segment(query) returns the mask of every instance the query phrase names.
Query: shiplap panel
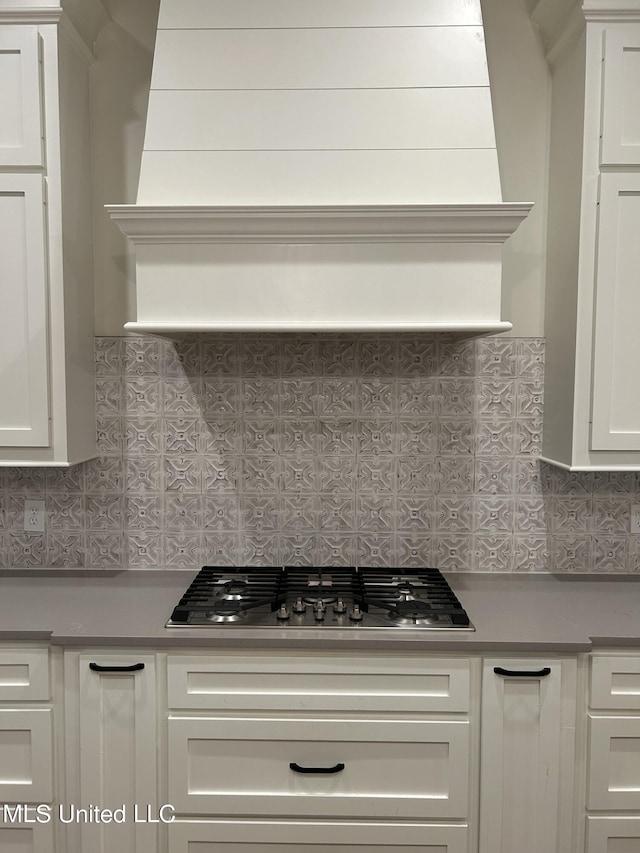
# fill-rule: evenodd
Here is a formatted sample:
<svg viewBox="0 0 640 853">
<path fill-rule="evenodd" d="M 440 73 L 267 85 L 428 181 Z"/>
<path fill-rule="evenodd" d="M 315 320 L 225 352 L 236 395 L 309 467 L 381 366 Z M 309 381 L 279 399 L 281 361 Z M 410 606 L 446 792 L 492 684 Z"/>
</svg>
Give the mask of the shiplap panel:
<svg viewBox="0 0 640 853">
<path fill-rule="evenodd" d="M 346 88 L 484 86 L 489 84 L 482 27 L 421 27 L 337 29 L 160 30 L 157 35 L 151 89 L 211 89 Z"/>
<path fill-rule="evenodd" d="M 153 91 L 150 96 L 144 150 L 237 150 L 469 148 L 490 148 L 495 146 L 490 93 L 487 87 L 453 89 L 232 91 Z"/>
<path fill-rule="evenodd" d="M 427 151 L 368 151 L 236 152 L 230 151 L 162 152 L 146 151 L 143 155 L 137 204 L 225 205 L 370 204 L 484 203 L 501 201 L 497 157 L 495 149 L 460 149 Z"/>
<path fill-rule="evenodd" d="M 476 25 L 481 23 L 480 0 L 378 0 L 271 0 L 267 3 L 263 0 L 160 0 L 159 27 L 163 29 L 184 28 L 219 28 L 320 27 Z"/>
</svg>

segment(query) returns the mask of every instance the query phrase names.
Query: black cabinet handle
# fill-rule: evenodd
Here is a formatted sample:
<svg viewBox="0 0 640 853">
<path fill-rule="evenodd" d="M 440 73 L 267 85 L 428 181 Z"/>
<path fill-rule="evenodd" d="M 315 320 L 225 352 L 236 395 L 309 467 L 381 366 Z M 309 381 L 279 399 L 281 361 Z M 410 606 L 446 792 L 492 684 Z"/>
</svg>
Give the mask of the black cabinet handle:
<svg viewBox="0 0 640 853">
<path fill-rule="evenodd" d="M 345 763 L 338 763 L 332 767 L 304 767 L 292 761 L 289 765 L 290 769 L 298 773 L 307 774 L 335 774 L 345 769 Z"/>
<path fill-rule="evenodd" d="M 494 673 L 506 677 L 542 678 L 547 676 L 551 673 L 551 669 L 549 666 L 536 671 L 516 670 L 508 670 L 501 667 L 494 667 Z"/>
<path fill-rule="evenodd" d="M 91 661 L 88 666 L 92 671 L 108 673 L 127 672 L 133 672 L 143 670 L 145 666 L 143 662 L 127 666 L 103 666 Z"/>
</svg>

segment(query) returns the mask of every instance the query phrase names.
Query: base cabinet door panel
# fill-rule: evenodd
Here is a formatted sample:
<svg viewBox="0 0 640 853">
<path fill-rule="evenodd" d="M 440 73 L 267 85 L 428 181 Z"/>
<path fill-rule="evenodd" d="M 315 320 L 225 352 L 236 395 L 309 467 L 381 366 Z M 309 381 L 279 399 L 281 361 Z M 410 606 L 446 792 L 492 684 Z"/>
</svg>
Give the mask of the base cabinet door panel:
<svg viewBox="0 0 640 853">
<path fill-rule="evenodd" d="M 563 668 L 569 666 L 567 661 L 535 659 L 485 661 L 483 678 L 481 756 L 480 853 L 553 853 L 565 849 L 559 835 L 561 824 L 571 824 L 570 818 L 560 817 L 561 809 L 560 803 L 563 730 L 574 740 L 575 702 L 564 699 L 562 690 Z M 572 710 L 567 721 L 563 719 L 563 709 Z"/>
<path fill-rule="evenodd" d="M 389 816 L 421 819 L 466 818 L 468 802 L 469 721 L 397 720 L 187 718 L 169 717 L 169 800 L 180 813 L 204 814 L 293 815 L 363 817 Z"/>
<path fill-rule="evenodd" d="M 263 822 L 253 821 L 238 823 L 227 821 L 177 821 L 169 826 L 169 853 L 265 853 L 467 853 L 467 829 L 466 825 L 334 822 Z"/>
<path fill-rule="evenodd" d="M 586 853 L 637 853 L 640 849 L 640 817 L 587 817 L 587 830 Z"/>
<path fill-rule="evenodd" d="M 25 803 L 37 804 L 50 802 L 53 798 L 52 749 L 52 712 L 51 708 L 31 709 L 0 709 L 0 804 Z"/>
<path fill-rule="evenodd" d="M 69 803 L 81 808 L 119 809 L 124 806 L 127 819 L 122 823 L 81 823 L 68 826 L 69 850 L 79 853 L 96 850 L 102 853 L 148 853 L 157 849 L 157 825 L 149 823 L 136 823 L 133 817 L 136 804 L 145 810 L 145 804 L 157 807 L 156 756 L 156 723 L 155 659 L 153 655 L 93 654 L 68 653 L 66 665 L 77 682 L 78 696 L 68 692 L 67 705 L 76 704 L 79 730 L 79 774 L 76 790 L 71 790 L 64 816 L 70 818 Z"/>
</svg>

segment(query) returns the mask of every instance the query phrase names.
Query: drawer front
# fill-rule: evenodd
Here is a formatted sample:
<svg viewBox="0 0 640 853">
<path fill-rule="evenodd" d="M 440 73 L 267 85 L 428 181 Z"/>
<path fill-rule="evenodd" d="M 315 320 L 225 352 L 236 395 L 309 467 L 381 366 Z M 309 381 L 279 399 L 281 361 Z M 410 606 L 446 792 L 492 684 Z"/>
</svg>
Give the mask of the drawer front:
<svg viewBox="0 0 640 853">
<path fill-rule="evenodd" d="M 625 709 L 640 710 L 640 657 L 610 657 L 593 657 L 591 661 L 591 687 L 590 706 L 594 708 L 626 710 Z"/>
<path fill-rule="evenodd" d="M 587 832 L 586 853 L 636 853 L 640 848 L 640 817 L 587 817 Z"/>
<path fill-rule="evenodd" d="M 169 718 L 169 799 L 179 813 L 332 816 L 363 817 L 389 816 L 420 819 L 463 818 L 467 817 L 469 722 L 382 720 Z M 331 770 L 335 772 L 301 772 L 308 768 Z"/>
<path fill-rule="evenodd" d="M 169 707 L 175 709 L 228 710 L 286 710 L 436 712 L 452 712 L 467 711 L 469 707 L 469 659 L 430 660 L 391 656 L 343 657 L 322 657 L 307 654 L 287 657 L 216 655 L 196 656 L 176 655 L 168 657 L 168 679 Z"/>
<path fill-rule="evenodd" d="M 50 814 L 51 821 L 47 824 L 41 823 L 26 824 L 16 821 L 12 823 L 12 815 L 16 815 L 14 806 L 9 806 L 10 812 L 6 812 L 7 807 L 2 805 L 0 812 L 0 852 L 5 853 L 50 853 L 54 850 L 53 833 L 53 823 L 55 819 L 55 813 L 53 809 Z M 30 821 L 34 819 L 32 811 L 28 816 Z"/>
<path fill-rule="evenodd" d="M 590 716 L 590 745 L 589 770 L 588 808 L 598 810 L 638 810 L 640 802 L 640 717 L 604 717 Z"/>
<path fill-rule="evenodd" d="M 340 822 L 271 822 L 250 821 L 239 823 L 228 821 L 177 821 L 169 826 L 169 853 L 190 853 L 194 848 L 200 853 L 287 853 L 381 853 L 467 853 L 467 825 L 374 823 Z"/>
<path fill-rule="evenodd" d="M 5 701 L 47 700 L 51 698 L 49 671 L 49 654 L 48 649 L 17 649 L 15 650 L 0 650 L 0 701 Z"/>
<path fill-rule="evenodd" d="M 0 714 L 0 803 L 46 803 L 52 800 L 52 709 L 10 710 L 1 709 Z"/>
</svg>

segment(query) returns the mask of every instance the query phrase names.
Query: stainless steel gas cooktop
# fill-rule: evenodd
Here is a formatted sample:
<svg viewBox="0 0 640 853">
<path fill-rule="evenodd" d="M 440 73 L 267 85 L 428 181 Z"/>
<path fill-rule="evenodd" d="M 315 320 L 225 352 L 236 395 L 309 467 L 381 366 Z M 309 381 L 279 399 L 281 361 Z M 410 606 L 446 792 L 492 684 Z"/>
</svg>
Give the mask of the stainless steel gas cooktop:
<svg viewBox="0 0 640 853">
<path fill-rule="evenodd" d="M 474 630 L 467 614 L 446 580 L 437 569 L 354 568 L 344 567 L 308 568 L 292 567 L 205 567 L 198 573 L 174 609 L 166 627 L 211 628 L 218 626 L 343 629 L 355 627 L 368 629 L 405 628 L 432 630 Z"/>
</svg>

